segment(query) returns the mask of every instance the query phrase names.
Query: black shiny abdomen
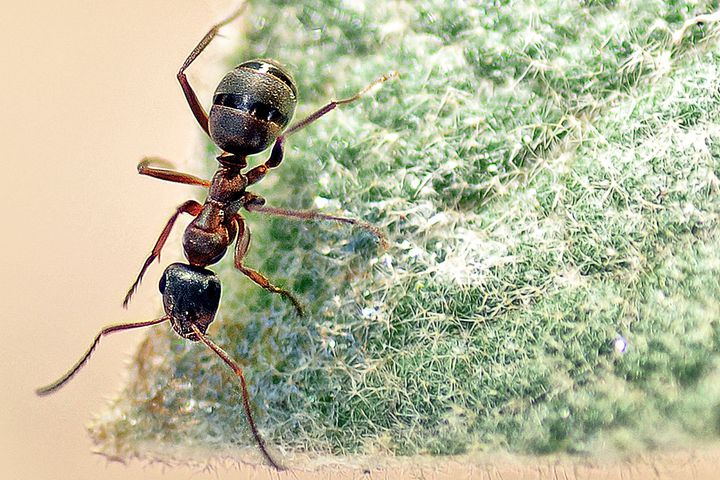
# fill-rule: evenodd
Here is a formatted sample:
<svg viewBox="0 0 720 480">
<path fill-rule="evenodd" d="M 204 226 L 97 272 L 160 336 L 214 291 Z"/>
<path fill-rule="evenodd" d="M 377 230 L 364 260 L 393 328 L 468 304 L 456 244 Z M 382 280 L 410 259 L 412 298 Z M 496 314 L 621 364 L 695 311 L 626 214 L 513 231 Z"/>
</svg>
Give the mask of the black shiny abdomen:
<svg viewBox="0 0 720 480">
<path fill-rule="evenodd" d="M 180 263 L 173 263 L 167 267 L 160 281 L 159 288 L 162 294 L 165 311 L 171 322 L 173 329 L 181 336 L 192 341 L 198 341 L 197 335 L 192 331 L 191 325 L 195 325 L 204 334 L 209 326 L 213 321 L 219 305 L 221 290 L 221 285 L 215 274 L 207 269 Z"/>
<path fill-rule="evenodd" d="M 295 97 L 297 97 L 297 89 L 294 80 L 287 70 L 274 60 L 268 59 L 258 59 L 254 60 L 250 60 L 242 63 L 236 68 L 243 68 L 269 74 L 287 85 Z"/>
<path fill-rule="evenodd" d="M 213 105 L 225 106 L 248 113 L 254 118 L 284 126 L 288 124 L 289 118 L 285 115 L 277 108 L 271 105 L 257 100 L 250 95 L 246 95 L 229 93 L 216 94 L 213 100 Z"/>
<path fill-rule="evenodd" d="M 238 155 L 249 155 L 263 151 L 280 135 L 290 122 L 297 104 L 297 88 L 291 75 L 282 66 L 271 60 L 265 59 L 257 59 L 244 62 L 231 71 L 222 79 L 215 92 L 211 109 L 209 113 L 208 125 L 211 137 L 216 144 L 224 151 Z"/>
</svg>

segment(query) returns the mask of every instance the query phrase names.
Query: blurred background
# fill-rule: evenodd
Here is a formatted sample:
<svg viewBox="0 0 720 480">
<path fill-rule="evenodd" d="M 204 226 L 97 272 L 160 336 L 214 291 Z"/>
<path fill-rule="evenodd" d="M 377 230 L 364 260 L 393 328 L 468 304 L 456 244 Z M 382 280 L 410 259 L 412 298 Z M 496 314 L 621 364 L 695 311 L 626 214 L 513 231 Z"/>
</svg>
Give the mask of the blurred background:
<svg viewBox="0 0 720 480">
<path fill-rule="evenodd" d="M 200 172 L 201 132 L 190 112 L 175 76 L 181 63 L 214 22 L 228 14 L 237 2 L 228 0 L 118 1 L 19 2 L 3 7 L 0 90 L 2 157 L 4 224 L 0 235 L 4 340 L 1 366 L 4 385 L 0 392 L 0 461 L 8 478 L 28 479 L 217 478 L 216 474 L 202 473 L 197 469 L 168 469 L 138 464 L 122 465 L 95 454 L 84 425 L 122 385 L 125 366 L 145 332 L 124 332 L 106 337 L 85 370 L 63 389 L 48 397 L 38 398 L 33 390 L 57 378 L 78 359 L 100 328 L 106 324 L 154 319 L 162 309 L 156 283 L 163 268 L 153 267 L 128 312 L 121 307 L 122 298 L 175 205 L 198 194 L 190 188 L 140 177 L 134 167 L 144 155 L 162 155 L 181 169 Z M 222 70 L 223 50 L 229 39 L 219 40 L 189 69 L 189 77 L 206 106 Z M 171 242 L 162 261 L 179 258 L 178 242 Z"/>
</svg>

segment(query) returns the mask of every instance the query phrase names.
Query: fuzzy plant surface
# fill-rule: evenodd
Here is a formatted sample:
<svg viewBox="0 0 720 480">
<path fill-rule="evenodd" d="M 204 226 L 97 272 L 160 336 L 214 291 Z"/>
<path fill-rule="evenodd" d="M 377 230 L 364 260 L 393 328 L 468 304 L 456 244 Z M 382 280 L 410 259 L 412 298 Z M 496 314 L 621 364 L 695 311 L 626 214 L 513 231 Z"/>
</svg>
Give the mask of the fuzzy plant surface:
<svg viewBox="0 0 720 480">
<path fill-rule="evenodd" d="M 327 0 L 289 1 L 253 1 L 243 20 L 247 34 L 228 64 L 256 57 L 276 58 L 293 72 L 301 94 L 297 120 L 333 98 L 348 97 L 382 74 L 396 69 L 401 77 L 354 104 L 336 110 L 288 140 L 285 161 L 254 189 L 272 205 L 359 217 L 385 230 L 391 245 L 385 252 L 366 231 L 335 224 L 294 221 L 247 213 L 253 238 L 246 264 L 303 299 L 307 315 L 301 319 L 284 299 L 260 289 L 233 268 L 230 257 L 216 267 L 224 288 L 219 314 L 208 334 L 244 366 L 259 427 L 268 442 L 284 450 L 331 454 L 455 454 L 485 451 L 593 453 L 608 448 L 624 452 L 720 438 L 720 60 L 714 24 L 684 22 L 719 8 L 716 1 L 410 1 L 374 2 Z M 101 451 L 116 457 L 171 458 L 179 449 L 226 452 L 253 446 L 234 376 L 209 350 L 157 327 L 145 340 L 130 367 L 129 384 L 89 428 Z M 208 165 L 218 152 L 209 148 Z"/>
</svg>

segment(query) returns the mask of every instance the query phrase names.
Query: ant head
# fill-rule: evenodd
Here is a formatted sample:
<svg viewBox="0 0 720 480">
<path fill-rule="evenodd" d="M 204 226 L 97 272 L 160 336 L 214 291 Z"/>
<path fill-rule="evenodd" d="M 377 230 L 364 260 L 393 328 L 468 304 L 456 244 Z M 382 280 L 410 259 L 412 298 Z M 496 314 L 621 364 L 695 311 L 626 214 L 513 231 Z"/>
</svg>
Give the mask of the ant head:
<svg viewBox="0 0 720 480">
<path fill-rule="evenodd" d="M 292 77 L 286 69 L 274 61 L 266 59 L 257 59 L 242 63 L 231 71 L 222 79 L 215 92 L 209 116 L 209 129 L 211 137 L 215 144 L 226 152 L 244 156 L 258 153 L 264 150 L 279 136 L 289 123 L 293 115 L 297 102 L 297 87 Z"/>
<path fill-rule="evenodd" d="M 221 291 L 220 282 L 213 272 L 204 268 L 175 262 L 167 267 L 160 281 L 159 289 L 163 296 L 164 308 L 174 330 L 181 336 L 193 341 L 198 341 L 197 335 L 193 331 L 191 325 L 195 325 L 204 334 L 214 319 L 219 303 Z"/>
</svg>

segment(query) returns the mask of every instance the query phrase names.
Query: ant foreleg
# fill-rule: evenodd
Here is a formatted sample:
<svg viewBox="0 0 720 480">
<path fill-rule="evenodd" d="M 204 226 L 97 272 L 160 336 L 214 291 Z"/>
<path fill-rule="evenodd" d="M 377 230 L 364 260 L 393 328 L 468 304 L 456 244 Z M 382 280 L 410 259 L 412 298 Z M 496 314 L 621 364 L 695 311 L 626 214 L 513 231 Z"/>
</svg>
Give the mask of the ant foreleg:
<svg viewBox="0 0 720 480">
<path fill-rule="evenodd" d="M 161 168 L 149 167 L 150 163 L 163 163 L 167 164 L 170 162 L 154 157 L 147 157 L 137 164 L 137 169 L 139 174 L 148 176 L 171 182 L 208 187 L 210 186 L 211 182 L 189 174 Z"/>
<path fill-rule="evenodd" d="M 125 297 L 123 303 L 123 307 L 127 307 L 133 295 L 137 289 L 147 269 L 155 259 L 159 258 L 162 249 L 169 236 L 174 225 L 180 214 L 187 213 L 196 216 L 202 211 L 202 205 L 194 200 L 189 200 L 179 206 L 174 214 L 170 218 L 163 229 L 150 254 L 145 261 L 137 278 L 130 288 Z"/>
<path fill-rule="evenodd" d="M 109 326 L 102 329 L 96 336 L 90 347 L 75 365 L 65 374 L 60 378 L 51 384 L 37 389 L 36 394 L 40 396 L 48 395 L 61 387 L 71 379 L 85 364 L 99 343 L 101 338 L 106 335 L 113 332 L 118 331 L 154 325 L 167 321 L 169 317 L 162 317 L 162 318 L 150 321 L 121 324 Z"/>
<path fill-rule="evenodd" d="M 369 223 L 364 221 L 352 218 L 330 215 L 311 210 L 292 210 L 269 206 L 265 206 L 265 199 L 251 192 L 246 192 L 245 197 L 244 208 L 249 211 L 297 219 L 306 221 L 317 220 L 332 221 L 342 223 L 349 224 L 367 231 L 376 237 L 382 249 L 385 250 L 388 248 L 388 242 L 386 237 L 380 229 Z"/>
<path fill-rule="evenodd" d="M 248 250 L 251 236 L 250 231 L 241 215 L 235 215 L 234 220 L 237 227 L 237 237 L 234 263 L 236 268 L 261 287 L 273 293 L 278 293 L 292 302 L 299 316 L 304 316 L 304 311 L 302 305 L 293 294 L 288 291 L 271 284 L 267 278 L 260 273 L 243 265 L 243 260 Z"/>
<path fill-rule="evenodd" d="M 202 129 L 209 135 L 208 120 L 208 116 L 188 81 L 184 72 L 203 51 L 218 33 L 219 29 L 239 17 L 248 3 L 244 2 L 237 10 L 224 20 L 213 26 L 187 57 L 177 74 L 177 78 L 192 112 Z"/>
</svg>

